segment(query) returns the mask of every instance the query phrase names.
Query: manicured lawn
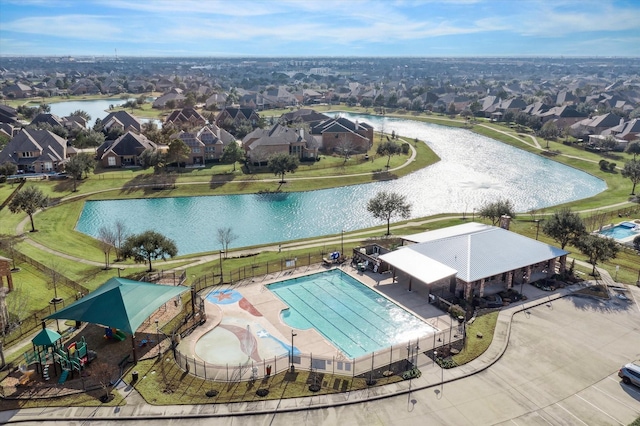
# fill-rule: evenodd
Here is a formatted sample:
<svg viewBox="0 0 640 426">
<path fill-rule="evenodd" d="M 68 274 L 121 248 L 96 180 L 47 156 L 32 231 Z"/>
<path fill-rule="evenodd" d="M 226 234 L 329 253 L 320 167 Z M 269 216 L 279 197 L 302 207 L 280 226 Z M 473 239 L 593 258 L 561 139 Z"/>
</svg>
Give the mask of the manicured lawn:
<svg viewBox="0 0 640 426">
<path fill-rule="evenodd" d="M 457 365 L 462 365 L 475 359 L 485 352 L 490 345 L 492 340 L 499 312 L 498 311 L 477 317 L 473 323 L 467 326 L 467 337 L 465 346 L 459 354 L 452 356 Z M 483 338 L 477 337 L 480 332 Z"/>
</svg>

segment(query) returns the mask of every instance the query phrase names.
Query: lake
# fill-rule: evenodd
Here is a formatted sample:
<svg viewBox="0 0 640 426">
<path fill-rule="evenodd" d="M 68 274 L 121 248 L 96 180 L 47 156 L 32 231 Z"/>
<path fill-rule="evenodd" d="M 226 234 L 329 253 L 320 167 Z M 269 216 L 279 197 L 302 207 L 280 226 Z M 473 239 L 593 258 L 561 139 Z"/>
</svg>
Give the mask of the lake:
<svg viewBox="0 0 640 426">
<path fill-rule="evenodd" d="M 366 204 L 380 189 L 404 194 L 412 205 L 411 218 L 417 218 L 442 213 L 465 212 L 470 216 L 486 202 L 504 198 L 511 200 L 519 212 L 544 208 L 596 195 L 606 189 L 605 182 L 581 171 L 468 131 L 408 120 L 374 116 L 342 114 L 353 120 L 368 122 L 378 129 L 384 124 L 385 133 L 394 131 L 402 137 L 424 140 L 441 158 L 440 162 L 399 179 L 316 191 L 275 194 L 263 194 L 94 201 L 86 202 L 76 227 L 78 231 L 96 237 L 101 226 L 111 226 L 118 218 L 126 222 L 130 232 L 138 233 L 152 228 L 175 241 L 181 255 L 221 249 L 216 237 L 218 228 L 230 227 L 238 237 L 230 247 L 240 247 L 334 234 L 383 224 L 366 211 Z"/>
</svg>

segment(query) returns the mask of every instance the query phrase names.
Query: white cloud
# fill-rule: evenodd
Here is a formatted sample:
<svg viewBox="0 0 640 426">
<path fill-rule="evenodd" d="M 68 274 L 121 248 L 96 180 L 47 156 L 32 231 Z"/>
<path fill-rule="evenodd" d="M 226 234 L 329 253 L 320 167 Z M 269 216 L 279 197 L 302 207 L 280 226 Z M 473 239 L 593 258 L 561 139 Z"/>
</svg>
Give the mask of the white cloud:
<svg viewBox="0 0 640 426">
<path fill-rule="evenodd" d="M 55 37 L 62 37 L 78 39 L 95 40 L 110 40 L 122 32 L 118 26 L 107 23 L 108 17 L 103 16 L 81 15 L 61 15 L 59 16 L 44 16 L 24 18 L 9 22 L 3 24 L 3 31 L 12 31 L 21 33 L 45 35 Z M 118 21 L 115 17 L 110 21 Z"/>
</svg>

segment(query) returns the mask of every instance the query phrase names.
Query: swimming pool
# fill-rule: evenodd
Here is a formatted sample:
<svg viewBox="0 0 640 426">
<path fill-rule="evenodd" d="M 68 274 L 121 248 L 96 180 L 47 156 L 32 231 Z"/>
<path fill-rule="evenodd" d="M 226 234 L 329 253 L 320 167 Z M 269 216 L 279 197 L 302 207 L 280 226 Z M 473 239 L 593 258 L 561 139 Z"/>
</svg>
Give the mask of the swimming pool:
<svg viewBox="0 0 640 426">
<path fill-rule="evenodd" d="M 282 320 L 292 328 L 303 329 L 314 328 L 348 357 L 355 358 L 394 345 L 403 343 L 433 334 L 436 329 L 380 294 L 338 269 L 336 269 L 267 285 L 268 288 L 290 307 L 282 312 Z"/>
<path fill-rule="evenodd" d="M 636 224 L 632 222 L 624 222 L 609 228 L 605 229 L 599 232 L 599 234 L 619 240 L 624 240 L 633 236 L 640 235 L 640 232 L 636 231 Z"/>
</svg>

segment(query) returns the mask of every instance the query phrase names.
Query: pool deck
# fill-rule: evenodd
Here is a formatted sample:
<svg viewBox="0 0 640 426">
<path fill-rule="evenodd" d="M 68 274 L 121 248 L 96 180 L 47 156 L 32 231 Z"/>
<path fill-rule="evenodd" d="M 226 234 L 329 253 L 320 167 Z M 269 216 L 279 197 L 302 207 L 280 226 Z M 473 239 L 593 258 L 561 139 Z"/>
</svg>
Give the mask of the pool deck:
<svg viewBox="0 0 640 426">
<path fill-rule="evenodd" d="M 624 223 L 628 223 L 636 225 L 638 227 L 640 227 L 640 219 L 628 219 L 630 220 L 625 220 L 616 224 L 612 224 L 603 226 L 600 230 L 595 232 L 595 234 L 611 238 L 620 243 L 625 244 L 632 244 L 633 240 L 638 236 L 640 236 L 640 231 L 636 231 L 633 235 L 623 238 L 618 238 L 610 236 L 604 235 L 600 232 L 616 227 Z"/>
<path fill-rule="evenodd" d="M 210 291 L 221 290 L 236 290 L 263 316 L 252 319 L 259 322 L 263 329 L 276 338 L 290 345 L 292 331 L 296 334 L 294 345 L 300 352 L 320 357 L 330 357 L 345 358 L 343 354 L 317 331 L 313 328 L 306 330 L 293 329 L 281 320 L 281 311 L 289 307 L 273 293 L 267 289 L 267 285 L 277 282 L 333 269 L 320 265 L 311 266 L 255 278 L 224 286 L 206 289 L 201 294 L 204 298 Z M 408 283 L 394 280 L 392 274 L 381 274 L 370 271 L 361 272 L 346 263 L 338 268 L 425 321 L 437 330 L 449 329 L 452 324 L 452 317 L 430 304 L 427 295 L 414 291 L 408 292 Z M 247 316 L 246 310 L 241 308 L 238 303 L 221 305 L 205 302 L 207 322 L 181 341 L 178 350 L 187 356 L 204 362 L 196 353 L 196 342 L 205 334 L 219 325 L 224 315 L 233 316 Z"/>
</svg>

